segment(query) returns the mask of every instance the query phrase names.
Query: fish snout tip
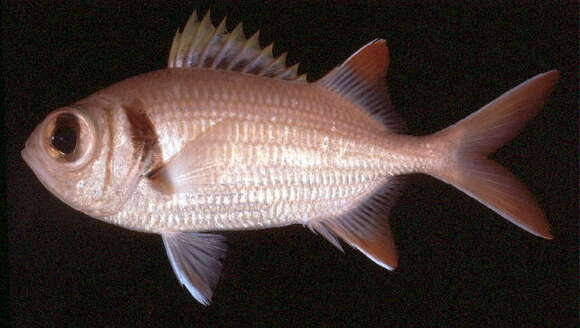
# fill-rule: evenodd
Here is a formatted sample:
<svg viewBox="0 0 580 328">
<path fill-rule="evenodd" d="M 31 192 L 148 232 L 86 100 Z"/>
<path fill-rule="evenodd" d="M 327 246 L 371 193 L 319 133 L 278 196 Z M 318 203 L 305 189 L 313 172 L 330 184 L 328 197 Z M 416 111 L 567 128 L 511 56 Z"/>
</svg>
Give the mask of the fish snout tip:
<svg viewBox="0 0 580 328">
<path fill-rule="evenodd" d="M 25 162 L 29 165 L 30 161 L 30 157 L 27 145 L 21 150 L 20 154 L 21 156 L 21 157 L 24 161 Z"/>
</svg>

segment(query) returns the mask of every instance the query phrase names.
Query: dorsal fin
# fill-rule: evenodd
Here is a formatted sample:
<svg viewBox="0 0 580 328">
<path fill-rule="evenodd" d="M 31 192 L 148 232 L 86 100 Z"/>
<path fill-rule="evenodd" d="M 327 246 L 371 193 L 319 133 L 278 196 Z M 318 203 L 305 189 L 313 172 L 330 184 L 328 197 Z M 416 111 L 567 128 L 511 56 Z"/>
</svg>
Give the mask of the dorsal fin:
<svg viewBox="0 0 580 328">
<path fill-rule="evenodd" d="M 235 71 L 262 76 L 290 80 L 306 81 L 306 74 L 298 75 L 298 64 L 288 68 L 285 63 L 286 53 L 276 58 L 272 54 L 273 45 L 262 48 L 259 43 L 259 30 L 248 39 L 244 36 L 242 23 L 238 24 L 230 34 L 226 29 L 226 19 L 224 18 L 217 28 L 212 25 L 209 10 L 200 22 L 195 11 L 186 24 L 182 32 L 177 31 L 172 44 L 168 61 L 168 68 L 181 67 L 191 67 Z"/>
<path fill-rule="evenodd" d="M 316 83 L 330 89 L 348 99 L 361 107 L 377 119 L 382 122 L 389 131 L 398 132 L 404 132 L 404 122 L 394 110 L 388 92 L 385 82 L 386 72 L 389 64 L 388 51 L 385 40 L 381 39 L 376 39 L 363 47 L 353 54 L 341 65 L 335 68 L 317 82 Z"/>
</svg>

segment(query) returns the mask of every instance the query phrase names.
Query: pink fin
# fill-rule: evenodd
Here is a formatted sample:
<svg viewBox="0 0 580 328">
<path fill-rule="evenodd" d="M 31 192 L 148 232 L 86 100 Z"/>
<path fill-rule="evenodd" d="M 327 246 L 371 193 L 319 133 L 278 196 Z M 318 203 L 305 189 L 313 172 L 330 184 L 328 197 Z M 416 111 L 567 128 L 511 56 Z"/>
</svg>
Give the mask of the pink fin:
<svg viewBox="0 0 580 328">
<path fill-rule="evenodd" d="M 442 180 L 453 185 L 484 204 L 506 219 L 532 234 L 548 239 L 554 238 L 544 214 L 525 185 L 520 182 L 506 169 L 486 157 L 517 135 L 527 121 L 539 112 L 559 79 L 559 72 L 555 70 L 540 74 L 522 83 L 466 118 L 433 136 L 447 144 L 452 150 L 448 159 L 448 166 L 435 172 L 428 172 Z"/>
<path fill-rule="evenodd" d="M 338 248 L 342 249 L 336 237 L 342 239 L 353 247 L 359 250 L 377 264 L 389 270 L 394 270 L 398 264 L 398 258 L 392 233 L 387 220 L 390 209 L 396 200 L 402 185 L 402 177 L 389 177 L 387 183 L 358 207 L 338 217 L 321 220 L 316 220 L 309 223 L 309 227 L 322 235 Z"/>
<path fill-rule="evenodd" d="M 389 64 L 388 49 L 385 40 L 378 39 L 369 43 L 360 49 L 350 57 L 341 65 L 331 71 L 316 83 L 336 92 L 357 105 L 380 121 L 389 130 L 395 132 L 403 132 L 404 128 L 404 124 L 401 118 L 394 110 L 385 82 L 386 72 Z"/>
</svg>

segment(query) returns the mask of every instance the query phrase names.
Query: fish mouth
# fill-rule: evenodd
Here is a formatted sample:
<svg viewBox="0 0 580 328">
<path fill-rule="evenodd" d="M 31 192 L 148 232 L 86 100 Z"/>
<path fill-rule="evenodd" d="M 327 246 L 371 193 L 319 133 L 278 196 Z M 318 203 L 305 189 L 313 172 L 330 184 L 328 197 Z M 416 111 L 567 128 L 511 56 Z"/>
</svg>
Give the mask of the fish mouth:
<svg viewBox="0 0 580 328">
<path fill-rule="evenodd" d="M 35 141 L 36 128 L 33 133 L 26 141 L 24 149 L 21 152 L 21 156 L 24 161 L 31 169 L 40 180 L 43 180 L 47 178 L 47 174 L 43 168 L 42 170 L 42 165 L 36 155 L 35 157 L 34 151 L 38 152 L 36 140 Z"/>
<path fill-rule="evenodd" d="M 31 169 L 39 179 L 44 180 L 45 176 L 45 174 L 41 168 L 40 164 L 36 158 L 31 153 L 30 147 L 28 145 L 28 141 L 27 144 L 25 148 L 21 151 L 21 156 L 24 161 Z M 40 178 L 43 177 L 42 179 Z"/>
<path fill-rule="evenodd" d="M 52 175 L 50 170 L 46 168 L 46 164 L 44 164 L 42 160 L 44 158 L 38 156 L 37 149 L 33 142 L 30 146 L 27 141 L 25 148 L 21 152 L 21 156 L 24 161 L 30 168 L 41 183 L 49 192 L 65 204 L 78 211 L 96 218 L 103 216 L 102 213 L 97 210 L 90 212 L 80 204 L 76 203 L 74 199 L 75 194 L 65 185 Z"/>
<path fill-rule="evenodd" d="M 70 206 L 71 206 L 69 202 L 64 199 L 64 196 L 53 187 L 55 179 L 51 177 L 47 170 L 43 168 L 42 164 L 37 157 L 33 155 L 33 150 L 29 144 L 27 140 L 25 148 L 21 152 L 21 156 L 25 163 L 27 164 L 44 187 L 59 199 Z"/>
<path fill-rule="evenodd" d="M 46 170 L 42 169 L 41 165 L 37 158 L 32 154 L 29 146 L 28 141 L 26 146 L 21 152 L 21 156 L 24 161 L 37 177 L 46 188 L 53 192 L 52 188 L 49 187 L 47 183 L 49 179 Z"/>
</svg>

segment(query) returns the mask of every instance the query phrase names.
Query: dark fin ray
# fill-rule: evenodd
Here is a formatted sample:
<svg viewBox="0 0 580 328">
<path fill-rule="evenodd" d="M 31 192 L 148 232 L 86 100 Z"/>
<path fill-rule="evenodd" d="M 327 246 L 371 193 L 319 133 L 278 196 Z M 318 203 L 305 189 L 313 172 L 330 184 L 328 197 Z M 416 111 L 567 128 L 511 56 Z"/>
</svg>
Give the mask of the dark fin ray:
<svg viewBox="0 0 580 328">
<path fill-rule="evenodd" d="M 358 105 L 382 123 L 390 131 L 400 133 L 404 132 L 405 128 L 403 120 L 395 111 L 392 104 L 385 81 L 386 73 L 389 64 L 388 51 L 385 40 L 377 39 L 364 46 L 350 57 L 341 65 L 334 69 L 316 83 L 334 91 Z"/>
<path fill-rule="evenodd" d="M 319 233 L 335 246 L 342 250 L 337 238 L 341 239 L 353 247 L 359 250 L 374 262 L 386 269 L 393 270 L 398 266 L 398 259 L 394 239 L 387 219 L 391 208 L 396 201 L 404 183 L 404 177 L 389 177 L 387 182 L 360 205 L 356 208 L 340 216 L 321 220 L 316 220 L 308 223 L 309 228 Z"/>
<path fill-rule="evenodd" d="M 223 236 L 203 233 L 193 233 L 173 232 L 171 233 L 163 233 L 162 238 L 172 267 L 180 283 L 187 288 L 190 293 L 196 300 L 205 305 L 209 304 L 213 293 L 213 289 L 218 282 L 220 273 L 222 268 L 221 259 L 225 257 L 226 247 Z"/>
<path fill-rule="evenodd" d="M 539 112 L 559 79 L 559 72 L 554 70 L 534 77 L 517 86 L 471 115 L 452 126 L 432 136 L 447 144 L 453 150 L 449 155 L 448 166 L 429 173 L 463 191 L 514 224 L 535 235 L 548 239 L 553 239 L 549 225 L 543 212 L 526 186 L 507 170 L 486 157 L 517 135 L 527 121 Z"/>
</svg>

